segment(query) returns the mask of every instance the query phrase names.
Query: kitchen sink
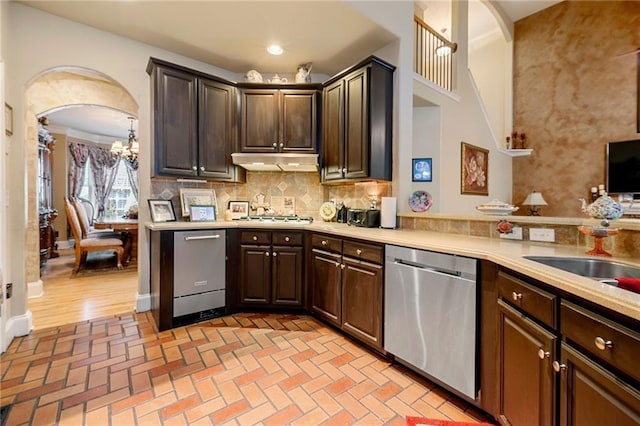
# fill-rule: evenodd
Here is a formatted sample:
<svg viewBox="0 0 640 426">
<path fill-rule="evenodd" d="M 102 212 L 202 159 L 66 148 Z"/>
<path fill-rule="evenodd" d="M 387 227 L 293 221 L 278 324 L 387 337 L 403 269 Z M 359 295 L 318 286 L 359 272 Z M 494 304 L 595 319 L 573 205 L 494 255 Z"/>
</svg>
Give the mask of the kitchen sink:
<svg viewBox="0 0 640 426">
<path fill-rule="evenodd" d="M 524 258 L 579 275 L 599 280 L 603 280 L 612 279 L 617 277 L 634 278 L 640 278 L 640 267 L 630 265 L 606 259 L 597 259 L 573 257 L 532 256 L 524 256 Z"/>
</svg>

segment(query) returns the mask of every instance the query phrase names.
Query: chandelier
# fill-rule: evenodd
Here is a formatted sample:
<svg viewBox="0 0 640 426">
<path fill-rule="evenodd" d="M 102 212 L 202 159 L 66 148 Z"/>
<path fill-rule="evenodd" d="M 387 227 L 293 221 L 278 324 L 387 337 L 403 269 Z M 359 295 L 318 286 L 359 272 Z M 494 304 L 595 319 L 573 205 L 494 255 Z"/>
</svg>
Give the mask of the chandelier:
<svg viewBox="0 0 640 426">
<path fill-rule="evenodd" d="M 117 140 L 113 142 L 110 151 L 115 154 L 119 156 L 131 164 L 136 164 L 138 160 L 139 148 L 139 144 L 136 137 L 135 132 L 133 128 L 133 123 L 134 117 L 127 117 L 131 120 L 131 125 L 129 130 L 128 141 L 126 147 L 121 141 Z"/>
</svg>

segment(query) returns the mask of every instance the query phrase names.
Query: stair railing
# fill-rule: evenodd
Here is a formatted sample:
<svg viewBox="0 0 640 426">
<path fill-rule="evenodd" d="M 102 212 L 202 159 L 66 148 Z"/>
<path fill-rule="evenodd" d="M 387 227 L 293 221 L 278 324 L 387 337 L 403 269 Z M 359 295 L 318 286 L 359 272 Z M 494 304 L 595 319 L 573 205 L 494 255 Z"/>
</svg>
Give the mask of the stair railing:
<svg viewBox="0 0 640 426">
<path fill-rule="evenodd" d="M 414 15 L 414 71 L 430 81 L 447 90 L 452 92 L 453 84 L 453 66 L 452 55 L 457 49 L 457 44 L 450 42 L 418 17 Z"/>
</svg>

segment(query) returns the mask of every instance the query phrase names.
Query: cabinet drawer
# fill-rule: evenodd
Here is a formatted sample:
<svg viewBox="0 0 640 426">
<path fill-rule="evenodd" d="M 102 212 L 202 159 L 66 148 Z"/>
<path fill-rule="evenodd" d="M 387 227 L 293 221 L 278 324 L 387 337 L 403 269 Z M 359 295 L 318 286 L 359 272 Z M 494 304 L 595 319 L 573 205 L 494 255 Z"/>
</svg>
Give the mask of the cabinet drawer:
<svg viewBox="0 0 640 426">
<path fill-rule="evenodd" d="M 344 241 L 343 246 L 343 254 L 346 256 L 379 264 L 382 264 L 384 256 L 382 247 L 353 241 Z"/>
<path fill-rule="evenodd" d="M 637 367 L 637 360 L 640 353 L 640 334 L 604 318 L 586 309 L 562 300 L 561 307 L 561 332 L 566 340 L 576 344 L 599 359 L 604 361 L 633 378 L 640 381 L 640 371 Z"/>
<path fill-rule="evenodd" d="M 528 284 L 500 270 L 498 277 L 498 294 L 501 298 L 518 307 L 535 318 L 547 325 L 553 328 L 557 328 L 557 322 L 556 305 L 557 297 L 552 294 Z"/>
<path fill-rule="evenodd" d="M 298 246 L 302 245 L 303 238 L 302 233 L 298 232 L 273 232 L 272 239 L 273 245 L 290 246 Z"/>
<path fill-rule="evenodd" d="M 331 237 L 323 235 L 313 234 L 312 237 L 312 246 L 322 250 L 335 252 L 340 253 L 342 252 L 342 240 L 338 238 Z"/>
<path fill-rule="evenodd" d="M 271 245 L 271 231 L 242 231 L 241 233 L 240 240 L 241 244 Z"/>
</svg>

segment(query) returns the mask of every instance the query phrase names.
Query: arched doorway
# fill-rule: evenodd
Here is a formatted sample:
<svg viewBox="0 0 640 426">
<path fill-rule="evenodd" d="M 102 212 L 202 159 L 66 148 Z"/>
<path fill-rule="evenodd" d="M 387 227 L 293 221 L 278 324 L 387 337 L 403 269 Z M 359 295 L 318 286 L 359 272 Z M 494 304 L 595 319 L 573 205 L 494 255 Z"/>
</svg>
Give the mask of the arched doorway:
<svg viewBox="0 0 640 426">
<path fill-rule="evenodd" d="M 30 81 L 25 91 L 26 109 L 26 129 L 25 154 L 27 161 L 26 173 L 27 221 L 25 241 L 25 257 L 24 264 L 26 281 L 28 285 L 28 294 L 38 294 L 42 292 L 42 283 L 39 277 L 39 222 L 37 196 L 37 168 L 35 164 L 37 157 L 37 118 L 49 112 L 72 105 L 95 105 L 118 110 L 130 115 L 138 116 L 139 107 L 129 92 L 119 83 L 103 73 L 83 67 L 56 67 L 42 72 Z"/>
</svg>

